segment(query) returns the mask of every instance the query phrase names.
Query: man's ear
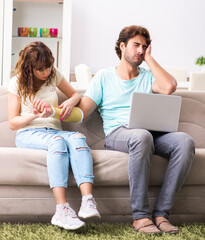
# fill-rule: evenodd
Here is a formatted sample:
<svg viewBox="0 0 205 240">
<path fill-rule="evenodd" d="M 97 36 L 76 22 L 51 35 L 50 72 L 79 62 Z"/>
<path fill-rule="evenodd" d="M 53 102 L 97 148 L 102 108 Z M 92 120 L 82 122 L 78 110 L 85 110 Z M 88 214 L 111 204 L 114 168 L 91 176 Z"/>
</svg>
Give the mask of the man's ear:
<svg viewBox="0 0 205 240">
<path fill-rule="evenodd" d="M 124 51 L 125 47 L 125 43 L 123 42 L 120 43 L 120 48 L 122 52 Z"/>
</svg>

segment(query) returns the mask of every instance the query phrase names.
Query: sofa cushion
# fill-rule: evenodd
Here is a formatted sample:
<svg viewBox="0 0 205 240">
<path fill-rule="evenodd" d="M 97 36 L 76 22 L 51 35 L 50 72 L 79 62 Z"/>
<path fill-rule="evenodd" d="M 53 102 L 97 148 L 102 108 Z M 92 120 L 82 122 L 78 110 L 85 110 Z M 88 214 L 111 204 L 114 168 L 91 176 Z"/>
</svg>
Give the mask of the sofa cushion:
<svg viewBox="0 0 205 240">
<path fill-rule="evenodd" d="M 46 156 L 47 152 L 43 150 L 12 148 L 1 147 L 0 150 L 0 185 L 42 185 L 47 186 L 49 185 L 46 162 Z M 106 150 L 91 150 L 94 165 L 95 185 L 98 186 L 129 186 L 128 177 L 128 154 L 122 152 Z M 201 185 L 205 184 L 205 176 L 204 172 L 205 166 L 205 149 L 196 149 L 196 153 L 195 160 L 184 185 Z M 152 186 L 158 186 L 162 184 L 163 178 L 168 162 L 168 160 L 155 155 L 154 154 L 151 165 L 150 184 Z M 69 186 L 75 186 L 76 184 L 72 174 L 70 174 L 69 181 Z"/>
<path fill-rule="evenodd" d="M 15 139 L 16 131 L 12 131 L 9 127 L 8 120 L 8 105 L 7 88 L 5 87 L 0 87 L 0 103 L 1 101 L 0 108 L 0 131 L 1 135 L 0 142 L 0 147 L 15 147 Z"/>
<path fill-rule="evenodd" d="M 179 123 L 179 131 L 185 132 L 186 133 L 190 135 L 194 140 L 196 148 L 205 148 L 205 120 L 204 122 L 205 114 L 205 92 L 189 91 L 178 91 L 173 94 L 177 95 L 182 96 L 182 103 L 180 116 Z"/>
</svg>

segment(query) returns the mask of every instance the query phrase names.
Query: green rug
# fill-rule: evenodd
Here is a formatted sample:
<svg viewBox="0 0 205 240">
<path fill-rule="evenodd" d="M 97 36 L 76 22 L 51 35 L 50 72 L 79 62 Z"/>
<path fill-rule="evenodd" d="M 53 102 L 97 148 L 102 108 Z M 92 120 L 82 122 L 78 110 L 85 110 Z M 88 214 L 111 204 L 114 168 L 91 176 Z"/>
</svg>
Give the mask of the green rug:
<svg viewBox="0 0 205 240">
<path fill-rule="evenodd" d="M 181 233 L 173 235 L 169 234 L 164 234 L 160 236 L 152 235 L 148 235 L 137 233 L 133 230 L 130 224 L 112 224 L 108 223 L 96 224 L 88 224 L 84 229 L 76 231 L 68 231 L 49 224 L 4 224 L 0 224 L 0 240 L 67 240 L 65 239 L 74 240 L 133 240 L 156 240 L 160 239 L 161 240 L 165 239 L 170 240 L 205 240 L 205 223 L 179 226 L 180 232 Z"/>
</svg>

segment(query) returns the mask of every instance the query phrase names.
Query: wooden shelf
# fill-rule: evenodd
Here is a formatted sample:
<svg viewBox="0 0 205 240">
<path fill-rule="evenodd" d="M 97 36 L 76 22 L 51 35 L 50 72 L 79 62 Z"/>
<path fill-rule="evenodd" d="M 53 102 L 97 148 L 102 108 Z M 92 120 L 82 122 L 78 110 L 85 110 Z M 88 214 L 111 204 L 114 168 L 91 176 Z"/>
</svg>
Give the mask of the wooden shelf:
<svg viewBox="0 0 205 240">
<path fill-rule="evenodd" d="M 62 40 L 62 37 L 43 37 L 37 36 L 37 37 L 23 36 L 12 36 L 12 38 L 16 38 L 27 39 L 35 39 L 33 40 L 37 39 L 35 40 L 48 39 L 53 39 L 54 41 L 54 39 L 58 40 Z"/>
</svg>

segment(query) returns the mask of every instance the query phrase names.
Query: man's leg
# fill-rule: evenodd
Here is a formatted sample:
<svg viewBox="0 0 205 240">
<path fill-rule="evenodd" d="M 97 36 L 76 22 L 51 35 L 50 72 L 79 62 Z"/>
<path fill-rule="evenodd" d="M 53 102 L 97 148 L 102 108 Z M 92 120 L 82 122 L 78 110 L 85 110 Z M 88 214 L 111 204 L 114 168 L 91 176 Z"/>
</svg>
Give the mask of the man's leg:
<svg viewBox="0 0 205 240">
<path fill-rule="evenodd" d="M 169 159 L 169 163 L 165 173 L 162 186 L 159 195 L 155 208 L 153 212 L 153 218 L 155 218 L 155 222 L 159 221 L 168 219 L 172 206 L 173 206 L 176 195 L 180 190 L 191 166 L 192 162 L 194 158 L 195 148 L 193 140 L 190 136 L 184 133 L 180 132 L 172 132 L 174 133 L 161 134 L 157 135 L 153 134 L 155 147 L 155 154 Z M 158 218 L 162 216 L 164 218 Z"/>
<path fill-rule="evenodd" d="M 151 158 L 154 150 L 153 141 L 152 135 L 148 131 L 141 129 L 129 129 L 125 127 L 120 127 L 109 134 L 106 138 L 106 148 L 112 150 L 116 150 L 129 153 L 128 173 L 129 177 L 130 191 L 131 206 L 132 208 L 134 221 L 133 225 L 135 229 L 144 232 L 149 231 L 152 233 L 159 233 L 158 229 L 157 229 L 149 219 L 150 215 L 147 192 L 149 180 L 150 166 Z M 143 228 L 149 225 L 149 228 Z"/>
</svg>

